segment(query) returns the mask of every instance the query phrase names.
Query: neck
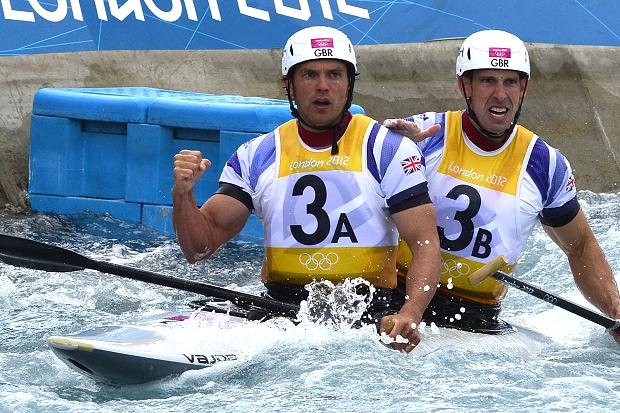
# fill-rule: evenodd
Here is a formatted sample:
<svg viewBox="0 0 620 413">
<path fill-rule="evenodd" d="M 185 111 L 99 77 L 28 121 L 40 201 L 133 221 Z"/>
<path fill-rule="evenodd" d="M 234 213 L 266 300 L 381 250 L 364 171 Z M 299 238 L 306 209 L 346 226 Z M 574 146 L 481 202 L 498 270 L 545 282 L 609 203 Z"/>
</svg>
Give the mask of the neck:
<svg viewBox="0 0 620 413">
<path fill-rule="evenodd" d="M 479 148 L 485 151 L 493 151 L 499 148 L 503 145 L 506 140 L 506 137 L 499 138 L 499 137 L 495 140 L 488 137 L 482 134 L 477 127 L 475 123 L 471 120 L 467 114 L 467 111 L 463 111 L 462 116 L 462 121 L 463 129 L 471 141 Z"/>
<path fill-rule="evenodd" d="M 337 139 L 340 139 L 345 132 L 352 118 L 351 112 L 347 112 L 343 120 L 341 127 L 339 129 L 338 125 L 323 131 L 318 131 L 308 130 L 306 125 L 299 121 L 297 121 L 297 127 L 299 135 L 304 143 L 309 146 L 315 148 L 323 148 L 331 146 L 333 139 L 335 130 Z"/>
</svg>

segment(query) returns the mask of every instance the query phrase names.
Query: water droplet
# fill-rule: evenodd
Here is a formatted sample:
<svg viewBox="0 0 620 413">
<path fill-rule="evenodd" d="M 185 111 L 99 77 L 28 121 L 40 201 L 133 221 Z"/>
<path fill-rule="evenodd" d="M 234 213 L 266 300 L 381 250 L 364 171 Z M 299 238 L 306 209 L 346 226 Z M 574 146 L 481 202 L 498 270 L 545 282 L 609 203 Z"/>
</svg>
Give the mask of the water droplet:
<svg viewBox="0 0 620 413">
<path fill-rule="evenodd" d="M 452 279 L 453 278 L 449 278 L 448 281 L 447 285 L 447 289 L 451 289 L 453 288 Z"/>
</svg>

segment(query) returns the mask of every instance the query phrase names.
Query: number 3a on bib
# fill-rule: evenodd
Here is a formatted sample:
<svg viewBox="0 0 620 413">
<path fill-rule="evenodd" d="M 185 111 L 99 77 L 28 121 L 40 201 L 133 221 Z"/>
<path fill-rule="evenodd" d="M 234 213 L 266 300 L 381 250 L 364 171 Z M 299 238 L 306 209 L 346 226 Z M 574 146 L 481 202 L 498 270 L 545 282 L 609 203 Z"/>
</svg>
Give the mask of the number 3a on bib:
<svg viewBox="0 0 620 413">
<path fill-rule="evenodd" d="M 297 242 L 304 245 L 318 245 L 325 241 L 331 231 L 331 223 L 328 212 L 324 209 L 327 199 L 327 189 L 322 179 L 315 175 L 307 175 L 302 177 L 295 183 L 292 194 L 294 196 L 302 196 L 306 188 L 310 187 L 314 192 L 314 198 L 312 202 L 306 205 L 306 213 L 314 217 L 317 223 L 316 230 L 311 233 L 305 232 L 301 224 L 291 225 L 290 230 L 292 235 Z M 340 238 L 349 238 L 351 243 L 358 243 L 357 237 L 349 219 L 345 213 L 340 213 L 331 242 L 333 244 L 337 244 Z"/>
</svg>

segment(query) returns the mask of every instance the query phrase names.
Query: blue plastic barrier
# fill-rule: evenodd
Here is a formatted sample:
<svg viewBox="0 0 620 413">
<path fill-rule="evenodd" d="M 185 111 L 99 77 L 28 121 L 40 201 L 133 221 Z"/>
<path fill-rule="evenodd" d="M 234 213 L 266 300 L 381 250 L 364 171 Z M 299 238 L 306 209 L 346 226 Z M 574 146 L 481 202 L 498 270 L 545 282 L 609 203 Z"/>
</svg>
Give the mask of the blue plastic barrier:
<svg viewBox="0 0 620 413">
<path fill-rule="evenodd" d="M 34 99 L 30 143 L 30 166 L 29 195 L 31 206 L 35 211 L 69 214 L 88 210 L 97 213 L 106 213 L 124 220 L 136 222 L 169 233 L 173 233 L 171 199 L 173 156 L 182 149 L 199 150 L 212 161 L 212 168 L 206 172 L 196 190 L 197 203 L 202 204 L 217 188 L 219 176 L 224 165 L 230 156 L 243 142 L 270 131 L 291 118 L 288 101 L 255 97 L 203 94 L 138 87 L 95 89 L 90 88 L 40 89 Z M 253 215 L 243 231 L 243 235 L 260 238 L 263 232 L 260 224 Z M 364 113 L 361 107 L 354 105 L 351 112 Z"/>
</svg>

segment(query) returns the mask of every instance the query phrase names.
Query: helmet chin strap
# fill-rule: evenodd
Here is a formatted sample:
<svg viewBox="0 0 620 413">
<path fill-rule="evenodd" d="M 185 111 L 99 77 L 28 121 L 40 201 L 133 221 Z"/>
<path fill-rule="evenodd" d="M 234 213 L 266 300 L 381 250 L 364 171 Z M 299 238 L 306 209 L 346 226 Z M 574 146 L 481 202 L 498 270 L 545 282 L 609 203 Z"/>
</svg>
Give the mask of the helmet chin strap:
<svg viewBox="0 0 620 413">
<path fill-rule="evenodd" d="M 305 120 L 295 106 L 294 101 L 290 93 L 290 80 L 286 84 L 285 88 L 291 111 L 291 115 L 304 125 L 305 125 L 312 129 L 320 131 L 327 131 L 332 130 L 332 143 L 331 154 L 335 155 L 339 153 L 338 144 L 338 139 L 341 137 L 337 134 L 342 128 L 347 112 L 351 106 L 352 102 L 352 98 L 355 80 L 355 75 L 354 70 L 348 70 L 349 74 L 349 89 L 346 104 L 339 118 L 339 121 L 330 126 L 322 127 L 313 125 Z"/>
<path fill-rule="evenodd" d="M 463 92 L 466 101 L 467 107 L 467 113 L 470 119 L 474 121 L 477 127 L 482 134 L 486 137 L 490 139 L 495 141 L 500 140 L 505 141 L 510 135 L 513 131 L 517 123 L 521 113 L 524 98 L 527 87 L 527 79 L 526 81 L 526 85 L 523 93 L 520 97 L 518 108 L 512 121 L 510 125 L 507 129 L 500 133 L 496 133 L 489 131 L 482 126 L 470 103 L 471 98 L 466 96 L 463 80 L 461 75 L 460 81 Z"/>
</svg>

